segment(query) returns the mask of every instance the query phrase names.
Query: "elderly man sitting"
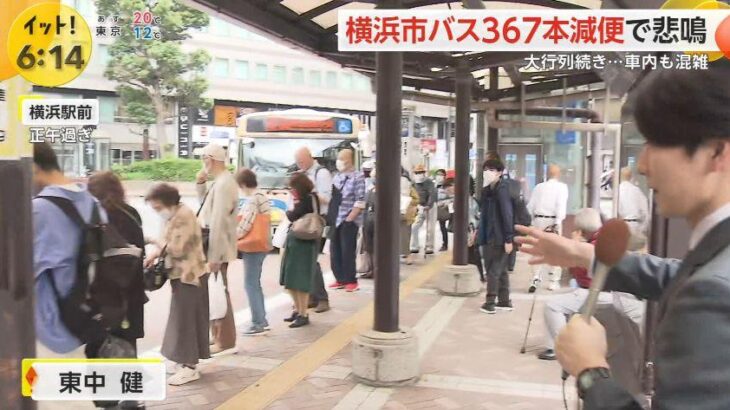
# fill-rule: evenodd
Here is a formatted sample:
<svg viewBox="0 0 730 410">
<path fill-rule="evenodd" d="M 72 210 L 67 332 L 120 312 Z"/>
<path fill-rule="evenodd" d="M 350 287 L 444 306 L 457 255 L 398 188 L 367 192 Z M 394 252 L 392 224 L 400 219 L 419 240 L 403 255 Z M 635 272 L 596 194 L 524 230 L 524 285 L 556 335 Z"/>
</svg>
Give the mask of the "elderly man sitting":
<svg viewBox="0 0 730 410">
<path fill-rule="evenodd" d="M 537 356 L 540 360 L 555 360 L 554 343 L 559 332 L 567 324 L 567 318 L 574 314 L 578 313 L 588 296 L 591 279 L 587 270 L 583 268 L 570 268 L 570 273 L 576 280 L 578 287 L 575 291 L 549 299 L 544 308 L 544 318 L 547 329 L 546 349 Z M 572 234 L 574 239 L 594 243 L 602 224 L 599 212 L 591 208 L 583 208 L 575 215 L 575 229 Z M 640 325 L 644 312 L 644 303 L 632 295 L 615 292 L 620 299 L 620 305 L 627 316 Z M 614 295 L 610 292 L 601 292 L 598 304 L 614 304 Z M 630 242 L 630 251 L 636 251 L 645 247 L 640 238 L 634 236 Z"/>
</svg>

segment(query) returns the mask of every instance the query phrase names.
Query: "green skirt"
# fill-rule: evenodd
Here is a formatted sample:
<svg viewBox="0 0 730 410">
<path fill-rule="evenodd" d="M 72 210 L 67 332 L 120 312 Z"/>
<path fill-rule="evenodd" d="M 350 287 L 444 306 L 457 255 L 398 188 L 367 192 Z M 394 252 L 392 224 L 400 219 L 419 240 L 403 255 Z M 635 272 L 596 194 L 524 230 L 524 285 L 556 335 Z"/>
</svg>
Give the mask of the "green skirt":
<svg viewBox="0 0 730 410">
<path fill-rule="evenodd" d="M 302 240 L 297 238 L 290 232 L 287 237 L 280 273 L 280 284 L 287 289 L 296 290 L 309 293 L 311 289 L 311 281 L 316 268 L 317 248 L 317 240 Z"/>
</svg>

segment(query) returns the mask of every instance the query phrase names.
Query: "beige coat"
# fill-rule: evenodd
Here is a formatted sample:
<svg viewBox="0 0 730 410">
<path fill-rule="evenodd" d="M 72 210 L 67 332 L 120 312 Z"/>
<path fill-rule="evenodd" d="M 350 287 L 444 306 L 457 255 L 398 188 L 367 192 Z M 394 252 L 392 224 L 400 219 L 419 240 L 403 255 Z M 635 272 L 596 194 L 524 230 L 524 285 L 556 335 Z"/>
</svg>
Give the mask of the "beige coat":
<svg viewBox="0 0 730 410">
<path fill-rule="evenodd" d="M 199 285 L 199 278 L 206 272 L 205 257 L 203 253 L 201 233 L 200 226 L 192 210 L 183 204 L 180 204 L 172 217 L 165 225 L 164 230 L 163 243 L 167 245 L 166 252 L 166 264 L 170 269 L 169 280 L 178 279 L 187 284 Z"/>
<path fill-rule="evenodd" d="M 209 247 L 206 261 L 214 263 L 226 263 L 237 259 L 237 237 L 236 233 L 237 221 L 237 213 L 239 198 L 237 185 L 230 172 L 224 171 L 214 181 L 207 184 L 197 184 L 196 188 L 201 203 L 206 196 L 206 192 L 210 191 L 203 205 L 199 218 L 201 225 L 209 228 L 210 232 L 209 241 Z"/>
</svg>

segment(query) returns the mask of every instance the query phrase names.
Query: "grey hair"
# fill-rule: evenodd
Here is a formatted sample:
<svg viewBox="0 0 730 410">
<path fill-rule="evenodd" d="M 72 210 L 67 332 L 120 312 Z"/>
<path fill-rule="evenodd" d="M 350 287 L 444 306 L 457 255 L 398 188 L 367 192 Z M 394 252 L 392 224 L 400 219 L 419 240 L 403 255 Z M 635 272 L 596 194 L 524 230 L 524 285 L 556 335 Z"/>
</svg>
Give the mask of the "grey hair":
<svg viewBox="0 0 730 410">
<path fill-rule="evenodd" d="M 575 229 L 582 231 L 583 233 L 590 234 L 597 232 L 601 228 L 602 224 L 600 213 L 596 209 L 590 208 L 582 208 L 575 216 Z"/>
</svg>

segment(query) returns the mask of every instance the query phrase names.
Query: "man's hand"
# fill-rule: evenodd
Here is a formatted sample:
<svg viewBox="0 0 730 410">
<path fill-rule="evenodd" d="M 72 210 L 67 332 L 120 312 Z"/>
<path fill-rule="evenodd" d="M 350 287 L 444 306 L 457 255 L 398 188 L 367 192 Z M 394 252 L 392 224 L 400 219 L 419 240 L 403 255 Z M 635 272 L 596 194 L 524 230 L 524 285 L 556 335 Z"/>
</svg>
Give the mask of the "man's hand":
<svg viewBox="0 0 730 410">
<path fill-rule="evenodd" d="M 201 169 L 197 174 L 196 177 L 196 181 L 198 184 L 202 184 L 206 182 L 207 182 L 208 175 L 205 169 Z"/>
<path fill-rule="evenodd" d="M 521 245 L 519 250 L 532 256 L 528 261 L 529 265 L 544 264 L 565 267 L 581 267 L 588 268 L 594 256 L 594 249 L 593 245 L 572 240 L 553 233 L 548 233 L 536 228 L 516 225 L 517 232 L 525 236 L 516 236 L 514 241 Z"/>
<path fill-rule="evenodd" d="M 511 254 L 514 248 L 512 243 L 506 243 L 505 246 L 505 253 L 510 254 Z"/>
<path fill-rule="evenodd" d="M 584 370 L 591 368 L 602 367 L 609 368 L 608 364 L 605 358 L 607 353 L 607 343 L 604 327 L 594 318 L 591 319 L 589 324 L 581 315 L 574 315 L 563 330 L 560 332 L 556 341 L 556 352 L 557 358 L 564 370 L 574 377 L 578 375 Z"/>
<path fill-rule="evenodd" d="M 214 262 L 210 262 L 209 264 L 208 262 L 208 268 L 210 273 L 218 272 L 222 264 Z"/>
</svg>

